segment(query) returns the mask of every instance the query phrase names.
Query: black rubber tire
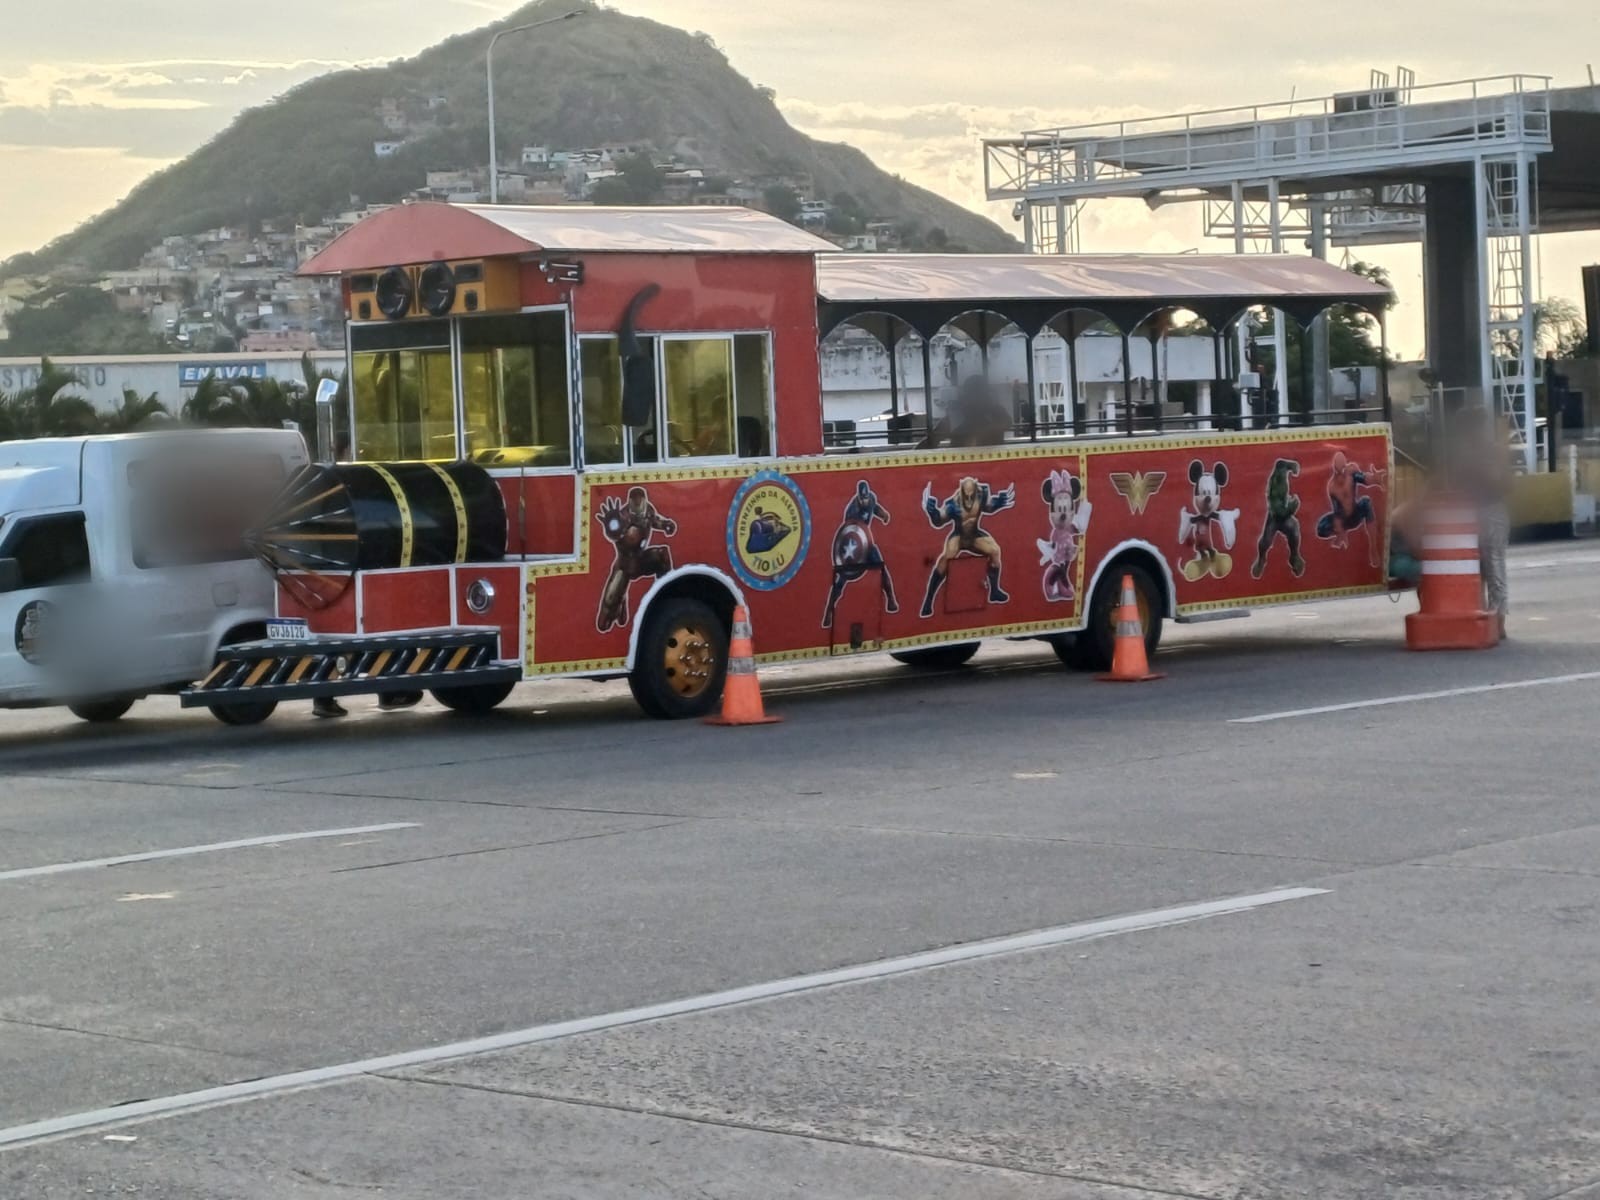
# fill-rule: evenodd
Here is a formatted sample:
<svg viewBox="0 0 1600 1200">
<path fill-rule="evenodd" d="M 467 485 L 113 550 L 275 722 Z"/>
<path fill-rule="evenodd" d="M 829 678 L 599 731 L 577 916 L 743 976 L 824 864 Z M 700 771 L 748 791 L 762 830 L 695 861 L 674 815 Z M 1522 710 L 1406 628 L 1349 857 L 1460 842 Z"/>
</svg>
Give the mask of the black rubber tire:
<svg viewBox="0 0 1600 1200">
<path fill-rule="evenodd" d="M 95 724 L 111 723 L 121 718 L 131 709 L 135 701 L 133 697 L 116 697 L 67 705 L 70 712 L 81 720 Z"/>
<path fill-rule="evenodd" d="M 635 665 L 628 678 L 632 694 L 642 710 L 653 718 L 669 720 L 694 718 L 708 715 L 720 702 L 727 670 L 730 631 L 718 614 L 701 601 L 685 596 L 665 600 L 652 605 L 638 640 Z M 674 630 L 689 627 L 708 640 L 715 659 L 710 680 L 698 694 L 686 697 L 676 689 L 664 661 Z"/>
<path fill-rule="evenodd" d="M 980 648 L 981 642 L 967 642 L 928 648 L 891 652 L 890 658 L 918 670 L 944 670 L 958 668 L 970 660 Z"/>
<path fill-rule="evenodd" d="M 514 682 L 486 683 L 448 688 L 431 689 L 431 694 L 436 701 L 454 712 L 466 715 L 483 715 L 493 710 L 510 696 L 515 686 Z"/>
<path fill-rule="evenodd" d="M 1068 633 L 1055 635 L 1046 639 L 1062 664 L 1073 670 L 1084 670 L 1088 669 L 1084 661 L 1085 653 L 1084 645 L 1086 640 L 1078 634 Z"/>
<path fill-rule="evenodd" d="M 1150 615 L 1144 630 L 1147 656 L 1154 656 L 1159 643 L 1163 622 L 1161 592 L 1146 568 L 1136 563 L 1120 562 L 1108 566 L 1102 574 L 1091 601 L 1084 631 L 1071 635 L 1073 644 L 1063 661 L 1077 669 L 1103 671 L 1110 670 L 1114 651 L 1115 615 L 1121 599 L 1120 592 L 1123 575 L 1131 575 L 1136 591 L 1144 602 L 1139 607 Z"/>
<path fill-rule="evenodd" d="M 274 700 L 267 701 L 240 701 L 210 706 L 211 714 L 223 724 L 234 727 L 250 726 L 264 722 L 275 712 L 278 702 Z"/>
</svg>

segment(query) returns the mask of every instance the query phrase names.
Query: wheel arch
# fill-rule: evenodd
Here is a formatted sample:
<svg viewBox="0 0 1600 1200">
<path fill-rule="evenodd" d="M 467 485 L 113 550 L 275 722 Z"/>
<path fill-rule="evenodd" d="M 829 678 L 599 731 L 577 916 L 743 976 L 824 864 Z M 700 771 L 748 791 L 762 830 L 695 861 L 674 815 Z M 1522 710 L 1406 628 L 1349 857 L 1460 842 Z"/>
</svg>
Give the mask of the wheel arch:
<svg viewBox="0 0 1600 1200">
<path fill-rule="evenodd" d="M 632 621 L 625 667 L 629 672 L 634 668 L 639 638 L 646 625 L 651 607 L 657 600 L 683 596 L 700 600 L 714 610 L 730 627 L 733 609 L 746 604 L 743 591 L 729 575 L 714 566 L 695 564 L 676 568 L 656 580 L 638 604 Z"/>
<path fill-rule="evenodd" d="M 1169 564 L 1153 544 L 1141 539 L 1127 539 L 1117 544 L 1102 557 L 1089 583 L 1086 594 L 1091 600 L 1104 573 L 1122 563 L 1134 563 L 1150 569 L 1153 577 L 1162 589 L 1161 605 L 1163 616 L 1176 620 L 1176 594 L 1175 583 Z"/>
<path fill-rule="evenodd" d="M 222 647 L 238 642 L 264 640 L 266 636 L 266 626 L 273 614 L 266 611 L 245 610 L 228 613 L 213 624 L 211 641 L 213 657 Z"/>
</svg>

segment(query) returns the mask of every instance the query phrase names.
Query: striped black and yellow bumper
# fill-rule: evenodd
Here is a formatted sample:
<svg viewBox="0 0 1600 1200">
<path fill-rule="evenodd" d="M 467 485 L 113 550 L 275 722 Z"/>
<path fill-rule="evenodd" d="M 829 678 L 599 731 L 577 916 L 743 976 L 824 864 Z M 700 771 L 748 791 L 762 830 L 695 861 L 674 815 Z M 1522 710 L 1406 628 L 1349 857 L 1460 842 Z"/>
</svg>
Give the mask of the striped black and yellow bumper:
<svg viewBox="0 0 1600 1200">
<path fill-rule="evenodd" d="M 519 682 L 521 667 L 498 661 L 498 635 L 492 631 L 437 630 L 386 636 L 333 637 L 302 641 L 262 641 L 224 646 L 207 678 L 180 694 L 183 707 L 205 707 L 240 699 L 276 701 Z"/>
</svg>

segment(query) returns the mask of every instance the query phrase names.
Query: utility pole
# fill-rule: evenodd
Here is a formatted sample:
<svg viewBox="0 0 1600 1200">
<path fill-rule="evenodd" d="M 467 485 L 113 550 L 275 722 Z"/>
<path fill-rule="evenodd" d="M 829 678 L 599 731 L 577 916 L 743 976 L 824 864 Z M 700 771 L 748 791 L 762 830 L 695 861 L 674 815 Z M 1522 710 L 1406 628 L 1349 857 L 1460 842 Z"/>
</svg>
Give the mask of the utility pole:
<svg viewBox="0 0 1600 1200">
<path fill-rule="evenodd" d="M 497 31 L 490 39 L 486 54 L 487 99 L 488 103 L 490 204 L 498 204 L 498 164 L 496 135 L 493 55 L 496 44 L 504 36 L 551 25 L 583 16 L 587 10 L 571 10 L 558 16 Z"/>
</svg>

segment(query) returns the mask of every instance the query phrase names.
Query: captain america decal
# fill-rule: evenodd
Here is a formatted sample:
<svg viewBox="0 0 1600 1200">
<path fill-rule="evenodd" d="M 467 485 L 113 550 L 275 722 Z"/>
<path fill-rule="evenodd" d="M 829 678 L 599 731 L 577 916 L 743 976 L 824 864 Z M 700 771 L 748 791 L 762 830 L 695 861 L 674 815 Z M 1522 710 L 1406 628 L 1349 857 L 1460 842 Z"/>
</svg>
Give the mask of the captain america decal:
<svg viewBox="0 0 1600 1200">
<path fill-rule="evenodd" d="M 899 611 L 890 574 L 874 536 L 873 523 L 889 524 L 891 518 L 866 480 L 859 480 L 855 493 L 845 507 L 842 521 L 834 536 L 832 548 L 833 579 L 822 620 L 822 629 L 832 628 L 836 607 L 847 585 L 876 569 L 886 611 L 891 614 Z"/>
</svg>

